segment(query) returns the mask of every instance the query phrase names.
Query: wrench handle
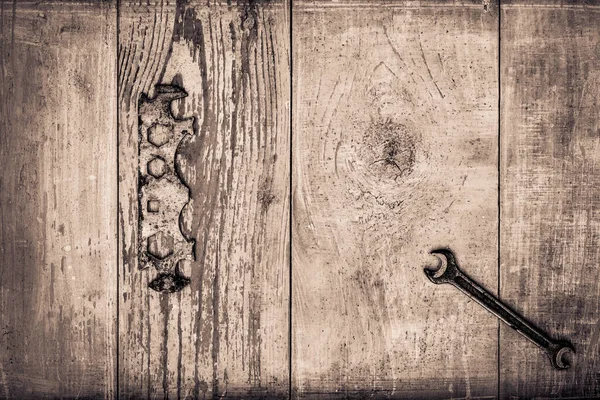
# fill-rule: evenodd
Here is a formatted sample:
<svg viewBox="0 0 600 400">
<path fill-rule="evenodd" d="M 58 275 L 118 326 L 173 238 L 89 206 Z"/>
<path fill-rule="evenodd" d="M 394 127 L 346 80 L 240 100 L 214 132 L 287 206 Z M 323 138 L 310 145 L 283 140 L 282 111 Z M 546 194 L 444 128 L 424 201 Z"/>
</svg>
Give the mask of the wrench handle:
<svg viewBox="0 0 600 400">
<path fill-rule="evenodd" d="M 550 351 L 553 343 L 546 335 L 514 311 L 506 306 L 501 301 L 472 279 L 459 271 L 452 284 L 464 293 L 477 302 L 490 312 L 502 320 L 508 325 L 538 346 L 546 351 Z"/>
</svg>

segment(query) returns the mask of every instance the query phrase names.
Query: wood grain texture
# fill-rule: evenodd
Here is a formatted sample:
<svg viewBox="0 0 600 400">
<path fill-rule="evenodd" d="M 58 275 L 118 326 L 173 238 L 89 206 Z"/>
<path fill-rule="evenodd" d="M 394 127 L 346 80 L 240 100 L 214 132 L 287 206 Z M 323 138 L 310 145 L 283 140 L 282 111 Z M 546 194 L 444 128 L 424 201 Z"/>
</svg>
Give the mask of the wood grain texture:
<svg viewBox="0 0 600 400">
<path fill-rule="evenodd" d="M 120 288 L 122 295 L 120 313 L 120 391 L 122 398 L 144 397 L 201 398 L 216 396 L 254 398 L 277 396 L 285 397 L 288 391 L 289 199 L 289 32 L 287 5 L 277 2 L 244 3 L 168 2 L 124 2 L 120 6 L 119 64 L 120 226 L 122 245 Z M 196 259 L 184 273 L 191 278 L 191 284 L 178 294 L 164 295 L 147 287 L 156 272 L 138 270 L 136 245 L 137 223 L 137 103 L 142 92 L 151 96 L 156 83 L 177 84 L 190 95 L 171 104 L 175 117 L 196 117 L 195 136 L 181 147 L 183 176 L 190 187 L 191 201 L 182 217 L 185 234 L 196 239 Z"/>
<path fill-rule="evenodd" d="M 424 277 L 423 267 L 436 261 L 427 252 L 439 246 L 451 246 L 465 270 L 494 292 L 497 287 L 497 12 L 481 5 L 445 6 L 440 2 L 423 5 L 389 1 L 375 6 L 337 3 L 324 6 L 302 1 L 293 3 L 293 97 L 293 386 L 296 397 L 321 398 L 409 398 L 494 397 L 497 393 L 497 320 L 451 286 L 435 286 Z"/>
<path fill-rule="evenodd" d="M 600 394 L 598 339 L 600 335 L 598 270 L 600 227 L 600 58 L 600 9 L 585 2 L 575 2 L 569 7 L 554 7 L 552 2 L 519 2 L 503 6 L 501 17 L 502 50 L 501 165 L 502 170 L 501 249 L 501 297 L 554 337 L 570 339 L 578 352 L 569 371 L 554 371 L 544 353 L 511 330 L 503 327 L 500 341 L 502 398 L 598 398 Z"/>
<path fill-rule="evenodd" d="M 113 398 L 115 385 L 116 243 L 116 126 L 115 81 L 116 11 L 113 3 L 50 4 L 23 2 L 0 2 L 0 69 L 2 76 L 0 84 L 1 127 L 0 138 L 0 341 L 0 397 L 15 399 L 67 398 Z"/>
</svg>

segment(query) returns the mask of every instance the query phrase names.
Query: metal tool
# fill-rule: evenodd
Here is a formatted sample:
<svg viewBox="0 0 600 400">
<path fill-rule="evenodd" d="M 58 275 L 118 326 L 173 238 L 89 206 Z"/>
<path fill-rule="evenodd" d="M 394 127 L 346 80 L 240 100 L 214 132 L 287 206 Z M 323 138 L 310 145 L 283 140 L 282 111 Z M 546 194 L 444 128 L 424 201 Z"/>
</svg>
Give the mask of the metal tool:
<svg viewBox="0 0 600 400">
<path fill-rule="evenodd" d="M 448 249 L 437 249 L 429 252 L 441 260 L 436 268 L 427 268 L 423 271 L 431 281 L 436 284 L 448 283 L 453 285 L 524 336 L 545 351 L 548 355 L 554 368 L 561 370 L 571 367 L 564 356 L 570 352 L 575 353 L 574 348 L 568 341 L 551 339 L 543 332 L 534 326 L 507 306 L 484 288 L 461 271 L 458 266 L 453 252 Z"/>
</svg>

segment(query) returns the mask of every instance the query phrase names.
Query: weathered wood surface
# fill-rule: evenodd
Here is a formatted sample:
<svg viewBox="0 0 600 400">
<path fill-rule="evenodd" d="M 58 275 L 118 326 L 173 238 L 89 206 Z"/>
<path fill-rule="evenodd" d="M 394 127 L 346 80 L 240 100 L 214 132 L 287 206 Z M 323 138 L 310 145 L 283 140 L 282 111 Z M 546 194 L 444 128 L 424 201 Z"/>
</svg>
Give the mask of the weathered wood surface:
<svg viewBox="0 0 600 400">
<path fill-rule="evenodd" d="M 480 4 L 446 5 L 442 2 L 421 3 L 393 2 L 372 6 L 352 3 L 295 1 L 293 11 L 293 217 L 292 254 L 293 386 L 296 397 L 349 398 L 391 397 L 406 398 L 494 397 L 497 393 L 497 320 L 454 288 L 429 283 L 422 268 L 436 261 L 427 252 L 441 246 L 451 246 L 465 269 L 494 292 L 497 287 L 497 148 L 498 133 L 497 14 L 491 6 L 486 9 Z"/>
<path fill-rule="evenodd" d="M 600 336 L 598 271 L 600 223 L 600 8 L 579 2 L 576 6 L 555 7 L 552 3 L 518 1 L 503 6 L 501 17 L 501 150 L 502 185 L 501 222 L 501 297 L 554 337 L 570 338 L 577 351 L 570 371 L 554 371 L 545 354 L 509 328 L 502 328 L 500 345 L 501 363 L 501 398 L 598 398 L 600 394 L 598 340 Z"/>
<path fill-rule="evenodd" d="M 109 2 L 82 2 L 57 6 L 25 2 L 0 2 L 0 74 L 1 129 L 0 133 L 0 322 L 0 398 L 25 399 L 56 398 L 113 398 L 115 385 L 116 243 L 116 126 L 115 82 L 116 8 Z"/>
<path fill-rule="evenodd" d="M 181 398 L 286 396 L 288 391 L 289 205 L 289 27 L 286 3 L 237 4 L 194 2 L 136 2 L 122 1 L 119 14 L 119 154 L 121 258 L 120 279 L 121 304 L 120 311 L 119 383 L 121 397 Z M 196 260 L 183 272 L 192 279 L 190 285 L 178 293 L 161 295 L 148 287 L 156 272 L 137 268 L 137 235 L 138 101 L 142 93 L 152 96 L 156 83 L 175 84 L 185 89 L 190 96 L 171 104 L 174 117 L 196 117 L 195 135 L 181 146 L 183 178 L 190 183 L 191 201 L 182 216 L 184 231 L 196 240 Z"/>
<path fill-rule="evenodd" d="M 600 120 L 600 11 L 598 2 L 503 1 L 500 12 L 494 2 L 370 2 L 294 1 L 292 42 L 288 2 L 165 1 L 0 2 L 0 115 L 0 398 L 286 398 L 291 388 L 294 398 L 599 398 L 599 289 L 595 277 L 600 231 L 597 191 Z M 191 283 L 180 292 L 163 295 L 148 287 L 157 271 L 138 266 L 138 106 L 141 95 L 155 96 L 155 84 L 182 86 L 189 96 L 172 104 L 173 117 L 196 119 L 190 136 L 180 146 L 181 175 L 189 185 L 191 202 L 182 215 L 183 234 L 195 239 L 195 260 L 183 268 Z M 427 252 L 442 245 L 453 248 L 463 269 L 550 334 L 571 340 L 578 351 L 570 371 L 554 371 L 542 352 L 450 286 L 435 286 L 426 279 L 422 267 L 436 262 Z M 289 327 L 290 255 L 292 268 L 292 323 Z M 289 200 L 291 174 L 293 205 Z"/>
</svg>

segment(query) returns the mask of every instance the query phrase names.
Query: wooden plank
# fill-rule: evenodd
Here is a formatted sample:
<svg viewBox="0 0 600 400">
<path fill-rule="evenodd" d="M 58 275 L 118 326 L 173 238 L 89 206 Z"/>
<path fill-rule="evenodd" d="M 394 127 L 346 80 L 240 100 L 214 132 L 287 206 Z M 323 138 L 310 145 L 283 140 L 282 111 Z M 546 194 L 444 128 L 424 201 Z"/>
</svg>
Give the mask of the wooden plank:
<svg viewBox="0 0 600 400">
<path fill-rule="evenodd" d="M 502 200 L 501 217 L 501 297 L 554 337 L 569 339 L 578 352 L 569 371 L 553 371 L 546 354 L 508 328 L 501 329 L 501 398 L 598 398 L 600 394 L 598 339 L 600 335 L 599 308 L 599 286 L 596 278 L 600 231 L 600 197 L 597 189 L 600 182 L 600 123 L 598 117 L 600 109 L 600 9 L 589 2 L 575 2 L 569 6 L 557 7 L 557 3 L 518 1 L 502 6 L 501 24 L 501 98 Z"/>
<path fill-rule="evenodd" d="M 244 397 L 286 396 L 288 390 L 288 369 L 289 173 L 289 28 L 286 4 L 278 2 L 247 3 L 165 2 L 138 2 L 122 1 L 119 10 L 119 150 L 121 259 L 120 288 L 122 294 L 120 312 L 120 393 L 123 398 L 144 397 L 200 398 L 213 396 Z M 175 118 L 195 118 L 193 130 L 180 147 L 181 175 L 190 188 L 191 201 L 182 214 L 183 233 L 195 241 L 195 260 L 185 267 L 182 273 L 191 280 L 180 292 L 166 294 L 148 288 L 157 273 L 153 268 L 138 270 L 138 120 L 145 122 L 149 115 L 138 115 L 138 101 L 143 93 L 154 99 L 158 83 L 184 89 L 188 96 L 172 103 L 171 110 Z"/>
<path fill-rule="evenodd" d="M 48 3 L 46 2 L 0 2 L 0 69 L 2 76 L 0 83 L 1 127 L 0 140 L 0 314 L 0 397 L 19 399 L 63 398 L 113 398 L 115 385 L 116 243 L 116 115 L 115 110 L 116 10 L 112 2 Z"/>
<path fill-rule="evenodd" d="M 407 398 L 492 397 L 497 394 L 497 320 L 450 285 L 435 286 L 426 279 L 422 269 L 435 261 L 427 252 L 441 246 L 451 246 L 465 270 L 494 292 L 497 287 L 497 95 L 497 15 L 493 5 L 395 2 L 373 5 L 344 2 L 293 2 L 293 277 L 293 386 L 296 397 L 321 398 L 403 397 Z"/>
</svg>

